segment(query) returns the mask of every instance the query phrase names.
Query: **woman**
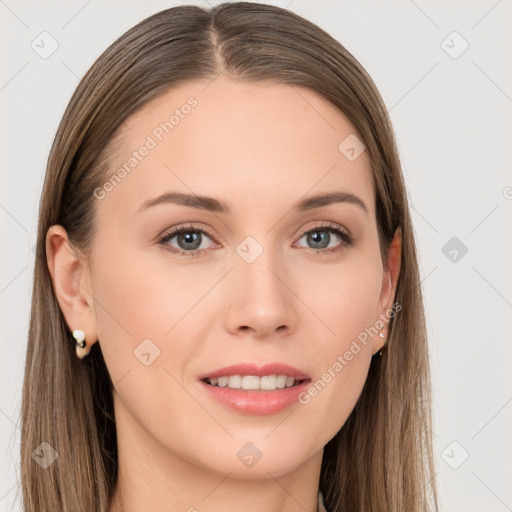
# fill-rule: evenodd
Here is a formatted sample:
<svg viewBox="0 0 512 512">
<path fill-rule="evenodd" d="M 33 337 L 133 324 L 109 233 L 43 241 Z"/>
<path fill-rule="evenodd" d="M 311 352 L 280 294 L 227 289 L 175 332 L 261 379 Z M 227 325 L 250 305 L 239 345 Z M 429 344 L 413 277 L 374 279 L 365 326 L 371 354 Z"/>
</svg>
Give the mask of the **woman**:
<svg viewBox="0 0 512 512">
<path fill-rule="evenodd" d="M 81 81 L 68 106 L 51 149 L 41 201 L 30 329 L 22 405 L 22 479 L 25 511 L 100 511 L 185 510 L 425 512 L 438 509 L 432 456 L 428 352 L 415 243 L 398 155 L 386 108 L 370 77 L 350 53 L 321 29 L 284 8 L 241 2 L 221 4 L 209 10 L 193 6 L 174 7 L 153 15 L 126 32 L 101 55 Z"/>
</svg>

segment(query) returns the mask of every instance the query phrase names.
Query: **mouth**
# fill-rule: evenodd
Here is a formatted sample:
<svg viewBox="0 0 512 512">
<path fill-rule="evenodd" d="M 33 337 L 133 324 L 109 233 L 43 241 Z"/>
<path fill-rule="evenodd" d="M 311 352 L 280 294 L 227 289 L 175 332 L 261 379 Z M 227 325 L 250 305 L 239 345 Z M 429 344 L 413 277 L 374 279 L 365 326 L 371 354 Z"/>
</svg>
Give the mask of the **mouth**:
<svg viewBox="0 0 512 512">
<path fill-rule="evenodd" d="M 242 391 L 272 391 L 299 386 L 304 382 L 311 380 L 307 378 L 299 379 L 282 374 L 260 376 L 252 375 L 237 375 L 223 376 L 215 378 L 205 378 L 201 380 L 207 384 L 214 387 L 234 389 Z"/>
<path fill-rule="evenodd" d="M 260 365 L 253 362 L 243 362 L 217 369 L 199 376 L 199 380 L 210 386 L 217 388 L 225 388 L 242 391 L 276 391 L 299 386 L 306 381 L 311 381 L 310 375 L 301 370 L 282 362 L 273 362 Z"/>
<path fill-rule="evenodd" d="M 230 372 L 226 375 L 204 377 L 198 381 L 209 397 L 224 406 L 240 414 L 261 416 L 275 414 L 298 403 L 300 394 L 305 392 L 311 380 L 309 376 L 297 374 L 296 377 L 281 373 L 264 375 L 234 374 Z"/>
</svg>

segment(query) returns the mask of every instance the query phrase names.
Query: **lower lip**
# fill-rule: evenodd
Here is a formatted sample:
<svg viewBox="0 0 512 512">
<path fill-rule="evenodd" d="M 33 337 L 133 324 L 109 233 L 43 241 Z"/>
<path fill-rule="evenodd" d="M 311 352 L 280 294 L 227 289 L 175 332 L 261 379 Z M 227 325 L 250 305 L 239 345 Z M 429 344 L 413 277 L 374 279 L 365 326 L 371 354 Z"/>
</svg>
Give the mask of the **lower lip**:
<svg viewBox="0 0 512 512">
<path fill-rule="evenodd" d="M 307 379 L 297 385 L 288 388 L 278 389 L 273 391 L 233 389 L 226 387 L 222 388 L 217 386 L 213 386 L 203 381 L 199 381 L 202 386 L 217 400 L 221 403 L 241 413 L 251 415 L 267 415 L 274 414 L 290 406 L 298 401 L 298 396 L 307 389 L 311 379 Z"/>
</svg>

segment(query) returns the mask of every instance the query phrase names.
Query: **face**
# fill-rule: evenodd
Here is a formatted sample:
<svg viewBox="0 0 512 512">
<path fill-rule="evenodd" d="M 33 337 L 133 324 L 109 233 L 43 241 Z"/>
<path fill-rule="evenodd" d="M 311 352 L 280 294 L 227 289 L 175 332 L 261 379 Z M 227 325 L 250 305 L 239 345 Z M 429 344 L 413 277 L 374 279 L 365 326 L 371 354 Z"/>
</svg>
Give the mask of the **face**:
<svg viewBox="0 0 512 512">
<path fill-rule="evenodd" d="M 68 322 L 75 329 L 85 324 L 88 343 L 98 339 L 113 383 L 118 435 L 165 464 L 178 460 L 224 475 L 245 478 L 279 476 L 315 457 L 344 424 L 362 391 L 372 356 L 385 341 L 377 335 L 361 334 L 377 325 L 392 303 L 396 275 L 384 268 L 379 249 L 370 164 L 365 150 L 354 161 L 338 148 L 342 141 L 356 132 L 341 111 L 312 91 L 298 86 L 240 83 L 221 77 L 211 82 L 181 84 L 142 109 L 124 123 L 106 183 L 96 191 L 96 230 L 92 253 L 80 275 L 83 305 L 66 309 Z M 219 369 L 244 363 L 262 366 L 278 362 L 289 367 L 269 367 L 263 375 L 296 375 L 298 386 L 270 391 L 231 390 L 203 382 L 203 376 L 219 377 Z M 245 385 L 282 386 L 283 377 L 245 380 Z M 227 370 L 227 375 L 255 375 L 254 368 Z M 331 195 L 329 200 L 307 201 L 321 195 Z M 238 386 L 244 379 L 228 379 L 229 385 Z"/>
</svg>

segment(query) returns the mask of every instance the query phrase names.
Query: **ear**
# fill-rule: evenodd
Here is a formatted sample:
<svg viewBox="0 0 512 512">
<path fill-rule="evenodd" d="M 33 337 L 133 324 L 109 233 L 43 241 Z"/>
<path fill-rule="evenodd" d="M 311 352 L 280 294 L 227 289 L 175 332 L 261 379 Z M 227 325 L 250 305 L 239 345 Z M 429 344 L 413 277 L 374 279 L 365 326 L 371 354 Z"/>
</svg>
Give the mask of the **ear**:
<svg viewBox="0 0 512 512">
<path fill-rule="evenodd" d="M 50 272 L 56 297 L 67 324 L 71 331 L 78 329 L 84 331 L 86 344 L 89 348 L 98 340 L 94 312 L 92 290 L 89 267 L 82 257 L 71 247 L 66 231 L 61 225 L 54 225 L 49 228 L 46 238 L 46 250 L 48 267 Z"/>
<path fill-rule="evenodd" d="M 381 292 L 379 300 L 379 316 L 378 325 L 382 322 L 383 326 L 380 331 L 385 337 L 377 335 L 374 338 L 373 355 L 382 348 L 386 342 L 388 335 L 389 320 L 396 292 L 397 285 L 400 272 L 402 243 L 402 234 L 400 225 L 395 232 L 394 236 L 388 249 L 387 258 L 387 264 L 384 269 Z"/>
</svg>

